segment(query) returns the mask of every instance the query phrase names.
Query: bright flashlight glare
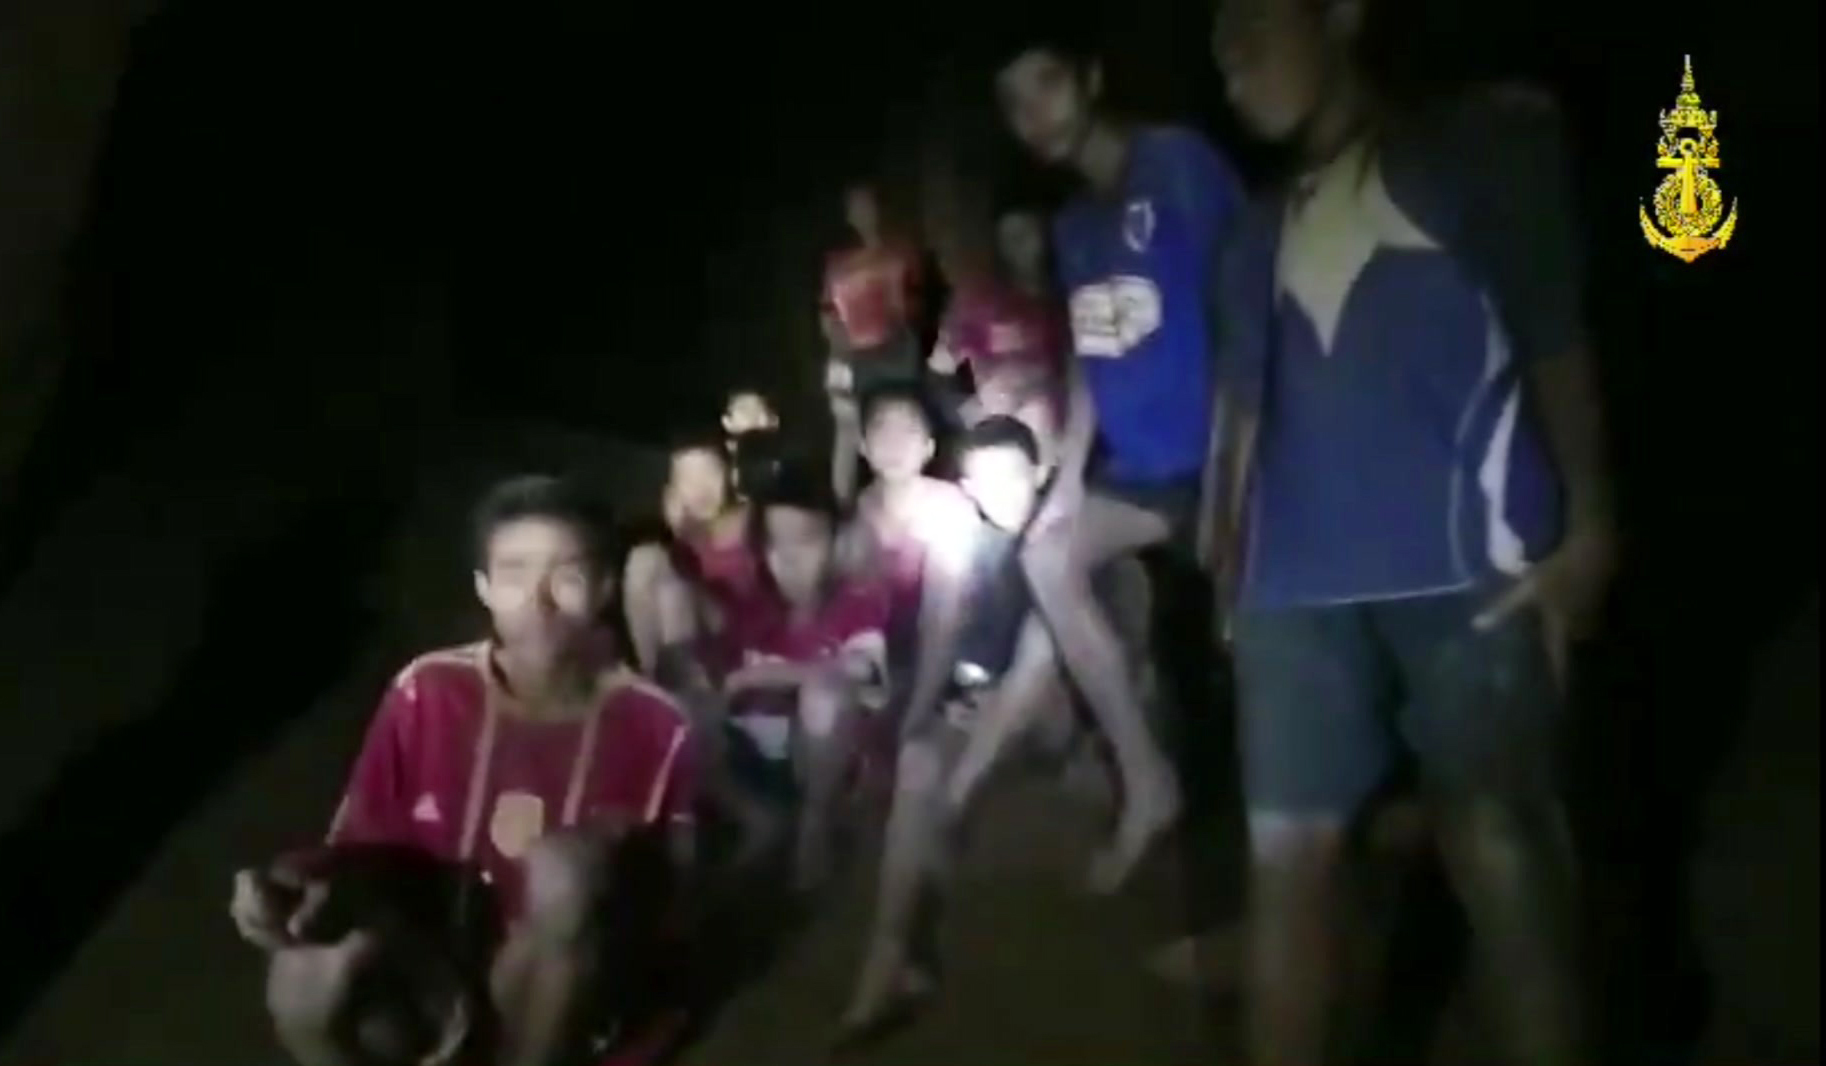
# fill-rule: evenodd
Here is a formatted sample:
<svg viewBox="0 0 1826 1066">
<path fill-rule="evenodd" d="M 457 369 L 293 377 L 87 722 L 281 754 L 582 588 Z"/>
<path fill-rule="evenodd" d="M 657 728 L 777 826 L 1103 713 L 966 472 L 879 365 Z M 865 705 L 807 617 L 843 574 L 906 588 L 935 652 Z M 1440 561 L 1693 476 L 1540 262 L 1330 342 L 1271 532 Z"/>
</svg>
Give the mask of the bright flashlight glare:
<svg viewBox="0 0 1826 1066">
<path fill-rule="evenodd" d="M 988 671 L 980 665 L 973 662 L 961 661 L 956 665 L 954 676 L 957 684 L 966 689 L 975 689 L 988 683 L 990 679 Z"/>
<path fill-rule="evenodd" d="M 951 558 L 963 558 L 973 553 L 976 549 L 983 522 L 975 513 L 964 509 L 932 508 L 922 514 L 919 526 L 919 535 L 927 550 Z"/>
</svg>

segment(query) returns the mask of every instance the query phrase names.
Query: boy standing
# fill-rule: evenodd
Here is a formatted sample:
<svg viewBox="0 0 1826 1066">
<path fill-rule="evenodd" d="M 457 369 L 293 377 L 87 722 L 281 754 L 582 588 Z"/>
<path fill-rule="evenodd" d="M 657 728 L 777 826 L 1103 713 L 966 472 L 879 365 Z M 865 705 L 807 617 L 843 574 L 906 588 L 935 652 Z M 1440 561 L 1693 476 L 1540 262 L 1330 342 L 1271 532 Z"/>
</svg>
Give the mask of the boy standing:
<svg viewBox="0 0 1826 1066">
<path fill-rule="evenodd" d="M 1212 429 L 1212 327 L 1208 307 L 1219 246 L 1231 232 L 1242 193 L 1230 166 L 1197 134 L 1177 128 L 1131 128 L 1102 108 L 1102 69 L 1079 52 L 1052 41 L 1029 40 L 1000 65 L 995 84 L 1004 115 L 1019 141 L 1044 164 L 1074 169 L 1087 186 L 1055 221 L 1054 245 L 1059 275 L 1067 294 L 1073 338 L 1070 397 L 1056 474 L 1045 502 L 1026 535 L 1022 556 L 1034 596 L 1068 668 L 1112 746 L 1120 772 L 1124 803 L 1115 838 L 1092 865 L 1092 888 L 1112 892 L 1179 813 L 1181 797 L 1175 773 L 1148 726 L 1139 692 L 1124 664 L 1121 642 L 1092 592 L 1091 574 L 1112 560 L 1193 534 Z"/>
<path fill-rule="evenodd" d="M 1615 555 L 1599 411 L 1581 322 L 1578 259 L 1556 118 L 1549 102 L 1524 90 L 1488 91 L 1435 108 L 1397 110 L 1375 92 L 1356 54 L 1366 10 L 1361 0 L 1233 0 L 1220 10 L 1214 46 L 1233 104 L 1259 135 L 1295 146 L 1303 169 L 1285 200 L 1250 226 L 1228 293 L 1232 320 L 1256 323 L 1226 355 L 1231 482 L 1249 489 L 1234 647 L 1240 686 L 1240 741 L 1252 846 L 1250 1047 L 1256 1066 L 1320 1061 L 1330 1026 L 1335 866 L 1350 822 L 1387 774 L 1399 744 L 1415 754 L 1447 869 L 1492 969 L 1502 1023 L 1516 1062 L 1566 1063 L 1583 1055 L 1576 994 L 1571 858 L 1557 802 L 1554 768 L 1556 634 L 1589 623 Z"/>
</svg>

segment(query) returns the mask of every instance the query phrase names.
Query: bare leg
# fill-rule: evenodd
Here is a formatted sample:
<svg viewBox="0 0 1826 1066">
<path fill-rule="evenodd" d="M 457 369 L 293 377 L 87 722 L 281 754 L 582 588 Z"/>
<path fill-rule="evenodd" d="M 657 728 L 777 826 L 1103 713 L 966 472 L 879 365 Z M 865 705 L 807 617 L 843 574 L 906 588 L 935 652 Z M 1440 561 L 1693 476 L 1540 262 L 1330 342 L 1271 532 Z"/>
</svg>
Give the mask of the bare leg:
<svg viewBox="0 0 1826 1066">
<path fill-rule="evenodd" d="M 771 852 L 783 833 L 783 818 L 768 801 L 743 785 L 736 775 L 727 740 L 723 698 L 701 685 L 679 687 L 679 701 L 691 718 L 700 753 L 699 786 L 703 798 L 720 814 L 733 822 L 741 838 L 733 862 L 736 867 L 748 866 Z"/>
<path fill-rule="evenodd" d="M 1061 708 L 1070 697 L 1063 684 L 1053 638 L 1042 619 L 1031 615 L 1022 627 L 1014 657 L 1009 670 L 971 728 L 966 745 L 944 787 L 944 802 L 952 812 L 963 812 L 990 770 L 997 764 L 1008 744 L 1032 727 L 1049 706 Z"/>
<path fill-rule="evenodd" d="M 1333 926 L 1336 873 L 1345 832 L 1341 820 L 1320 816 L 1291 815 L 1257 811 L 1249 815 L 1251 874 L 1249 883 L 1247 1045 L 1251 1066 L 1312 1066 L 1325 1061 L 1329 1042 L 1329 1009 L 1333 991 L 1336 947 Z"/>
<path fill-rule="evenodd" d="M 595 998 L 591 993 L 600 974 L 604 933 L 601 923 L 607 894 L 611 844 L 607 840 L 564 833 L 540 839 L 523 859 L 526 876 L 526 915 L 501 950 L 491 974 L 491 985 L 503 1027 L 496 1061 L 503 1066 L 552 1066 L 588 1042 Z"/>
<path fill-rule="evenodd" d="M 266 1002 L 281 1044 L 300 1066 L 386 1066 L 451 1061 L 470 1032 L 468 1012 L 448 1008 L 461 1002 L 459 978 L 426 956 L 414 959 L 383 949 L 381 937 L 361 929 L 335 944 L 288 947 L 274 953 L 269 966 Z"/>
<path fill-rule="evenodd" d="M 815 888 L 827 878 L 832 868 L 836 808 L 854 753 L 854 735 L 859 711 L 854 687 L 841 679 L 826 679 L 807 684 L 800 690 L 794 759 L 802 791 L 800 822 L 795 855 L 795 875 L 798 889 L 805 891 Z"/>
<path fill-rule="evenodd" d="M 875 923 L 852 997 L 839 1027 L 846 1038 L 862 1035 L 893 1013 L 896 1005 L 913 1002 L 929 993 L 935 981 L 922 960 L 914 957 L 919 921 L 937 906 L 948 862 L 948 828 L 942 796 L 945 769 L 956 739 L 944 736 L 949 727 L 939 725 L 932 734 L 905 741 L 900 751 L 878 885 Z"/>
<path fill-rule="evenodd" d="M 1574 940 L 1574 878 L 1570 838 L 1557 803 L 1545 795 L 1532 801 L 1465 796 L 1442 799 L 1436 813 L 1441 848 L 1450 878 L 1465 907 L 1491 999 L 1512 1051 L 1512 1061 L 1523 1066 L 1560 1066 L 1584 1061 Z"/>
<path fill-rule="evenodd" d="M 1094 861 L 1090 878 L 1093 891 L 1109 892 L 1119 888 L 1154 838 L 1177 818 L 1181 800 L 1174 771 L 1151 731 L 1119 637 L 1092 589 L 1090 574 L 1109 560 L 1164 540 L 1170 532 L 1162 517 L 1122 502 L 1090 494 L 1075 519 L 1032 532 L 1023 548 L 1023 564 L 1035 597 L 1073 681 L 1084 696 L 1113 751 L 1121 779 L 1124 803 L 1114 840 Z"/>
</svg>

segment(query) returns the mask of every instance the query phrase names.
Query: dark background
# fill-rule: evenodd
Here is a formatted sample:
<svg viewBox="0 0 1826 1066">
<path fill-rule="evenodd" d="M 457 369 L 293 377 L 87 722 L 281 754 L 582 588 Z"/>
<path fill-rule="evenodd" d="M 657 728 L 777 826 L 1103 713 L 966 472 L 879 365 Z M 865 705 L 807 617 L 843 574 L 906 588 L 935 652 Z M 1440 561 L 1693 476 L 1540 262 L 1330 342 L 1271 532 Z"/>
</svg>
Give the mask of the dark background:
<svg viewBox="0 0 1826 1066">
<path fill-rule="evenodd" d="M 283 484 L 316 514 L 220 583 L 290 576 L 235 609 L 276 613 L 300 638 L 343 617 L 319 604 L 357 571 L 358 539 L 386 523 L 386 501 L 423 455 L 494 419 L 528 418 L 646 442 L 715 413 L 726 388 L 751 381 L 776 391 L 793 420 L 817 435 L 815 293 L 820 251 L 839 237 L 837 191 L 854 174 L 883 174 L 904 218 L 969 218 L 930 210 L 949 173 L 979 194 L 1020 176 L 991 114 L 979 45 L 1021 14 L 991 1 L 874 9 L 752 5 L 285 3 L 179 0 L 138 31 L 61 304 L 67 375 L 0 522 L 0 597 L 67 503 L 137 448 L 182 435 L 185 461 L 221 467 L 218 487 Z M 1573 139 L 1591 261 L 1591 310 L 1611 413 L 1630 551 L 1609 643 L 1594 654 L 1585 777 L 1593 791 L 1591 836 L 1646 913 L 1670 905 L 1693 806 L 1730 741 L 1750 653 L 1817 591 L 1818 13 L 1816 4 L 1453 5 L 1442 0 L 1390 0 L 1410 28 L 1394 35 L 1396 68 L 1442 87 L 1467 77 L 1529 75 L 1559 91 Z M 1071 18 L 1104 41 L 1113 93 L 1136 114 L 1196 122 L 1234 152 L 1255 180 L 1272 180 L 1276 160 L 1237 139 L 1208 57 L 1206 4 L 1133 0 Z M 1662 176 L 1653 164 L 1656 114 L 1673 103 L 1683 54 L 1691 54 L 1704 105 L 1720 112 L 1721 187 L 1742 206 L 1732 245 L 1689 266 L 1645 245 L 1634 216 Z M 31 896 L 69 943 L 97 918 L 129 866 L 93 860 L 88 893 Z M 223 730 L 222 751 L 192 749 L 157 769 L 208 784 L 284 718 Z M 132 828 L 149 843 L 185 810 L 180 796 Z M 32 818 L 71 818 L 69 784 Z M 9 847 L 44 846 L 30 819 Z M 32 965 L 58 964 L 57 936 Z M 307 676 L 287 705 L 309 703 Z"/>
</svg>

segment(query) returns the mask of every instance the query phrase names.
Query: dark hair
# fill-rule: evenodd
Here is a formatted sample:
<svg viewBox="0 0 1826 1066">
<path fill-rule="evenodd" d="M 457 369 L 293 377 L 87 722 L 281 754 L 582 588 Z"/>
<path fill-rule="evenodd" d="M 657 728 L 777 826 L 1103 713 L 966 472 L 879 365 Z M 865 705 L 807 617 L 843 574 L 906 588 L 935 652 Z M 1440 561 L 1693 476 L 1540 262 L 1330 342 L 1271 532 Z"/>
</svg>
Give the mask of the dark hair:
<svg viewBox="0 0 1826 1066">
<path fill-rule="evenodd" d="M 802 464 L 790 464 L 781 468 L 767 491 L 757 502 L 754 512 L 756 527 L 754 544 L 765 546 L 765 515 L 770 509 L 783 508 L 811 513 L 824 517 L 834 535 L 838 524 L 839 509 L 831 489 L 823 477 Z"/>
<path fill-rule="evenodd" d="M 492 538 L 503 525 L 526 520 L 540 520 L 568 525 L 583 543 L 591 565 L 604 570 L 613 564 L 615 552 L 612 512 L 607 503 L 575 479 L 543 475 L 522 475 L 497 483 L 487 491 L 474 508 L 471 520 L 475 566 L 486 570 Z"/>
<path fill-rule="evenodd" d="M 886 407 L 898 406 L 910 409 L 916 413 L 923 422 L 928 431 L 934 431 L 936 421 L 929 407 L 926 395 L 918 385 L 894 382 L 874 387 L 863 396 L 859 406 L 860 423 L 865 429 L 879 412 Z"/>
<path fill-rule="evenodd" d="M 1040 455 L 1037 439 L 1029 426 L 1012 416 L 994 415 L 980 421 L 965 431 L 959 442 L 960 453 L 999 447 L 1018 448 L 1031 462 L 1039 463 Z"/>
</svg>

